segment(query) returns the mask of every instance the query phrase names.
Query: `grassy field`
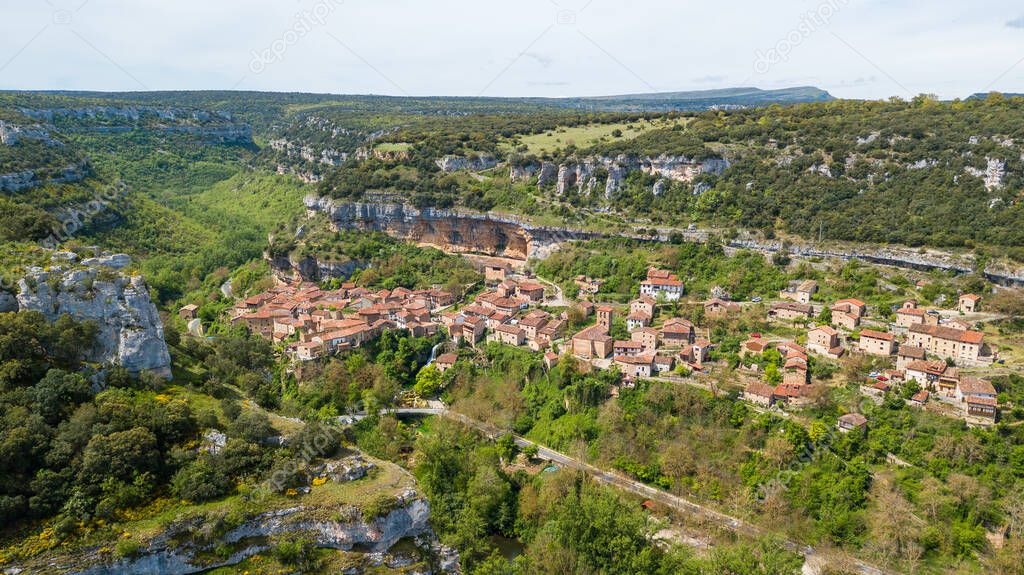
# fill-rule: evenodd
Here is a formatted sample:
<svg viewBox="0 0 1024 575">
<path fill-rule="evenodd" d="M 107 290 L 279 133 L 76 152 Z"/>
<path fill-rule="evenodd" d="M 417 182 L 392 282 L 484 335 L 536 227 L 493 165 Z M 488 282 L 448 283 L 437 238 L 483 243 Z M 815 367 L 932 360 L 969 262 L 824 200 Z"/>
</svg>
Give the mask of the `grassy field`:
<svg viewBox="0 0 1024 575">
<path fill-rule="evenodd" d="M 590 124 L 572 127 L 559 127 L 554 130 L 539 134 L 525 135 L 516 136 L 508 142 L 509 147 L 521 144 L 527 146 L 529 154 L 540 154 L 552 152 L 573 143 L 576 147 L 584 147 L 614 139 L 613 133 L 617 130 L 621 131 L 619 138 L 632 139 L 653 128 L 663 128 L 687 121 L 682 118 L 673 120 L 660 119 L 652 121 L 640 120 L 628 123 L 596 124 Z"/>
<path fill-rule="evenodd" d="M 412 150 L 412 144 L 407 142 L 386 142 L 376 145 L 374 149 L 383 152 L 402 152 Z"/>
</svg>

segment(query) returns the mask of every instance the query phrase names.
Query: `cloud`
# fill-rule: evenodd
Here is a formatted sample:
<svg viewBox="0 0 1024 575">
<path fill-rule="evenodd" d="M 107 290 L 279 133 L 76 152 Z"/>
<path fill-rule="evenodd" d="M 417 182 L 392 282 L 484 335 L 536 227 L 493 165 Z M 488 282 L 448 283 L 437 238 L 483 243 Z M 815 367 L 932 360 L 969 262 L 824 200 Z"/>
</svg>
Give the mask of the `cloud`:
<svg viewBox="0 0 1024 575">
<path fill-rule="evenodd" d="M 1024 29 L 1024 15 L 1015 19 L 1011 20 L 1006 23 L 1007 26 L 1013 28 Z"/>
</svg>

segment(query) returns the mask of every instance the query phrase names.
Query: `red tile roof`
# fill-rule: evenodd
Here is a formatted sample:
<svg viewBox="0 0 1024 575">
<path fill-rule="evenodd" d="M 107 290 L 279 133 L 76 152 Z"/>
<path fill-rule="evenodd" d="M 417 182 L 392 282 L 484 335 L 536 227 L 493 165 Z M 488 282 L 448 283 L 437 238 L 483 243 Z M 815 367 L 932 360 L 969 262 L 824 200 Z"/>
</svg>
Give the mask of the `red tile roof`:
<svg viewBox="0 0 1024 575">
<path fill-rule="evenodd" d="M 894 341 L 894 334 L 868 329 L 863 329 L 860 334 L 862 338 L 867 337 L 865 338 L 876 339 L 886 341 Z"/>
</svg>

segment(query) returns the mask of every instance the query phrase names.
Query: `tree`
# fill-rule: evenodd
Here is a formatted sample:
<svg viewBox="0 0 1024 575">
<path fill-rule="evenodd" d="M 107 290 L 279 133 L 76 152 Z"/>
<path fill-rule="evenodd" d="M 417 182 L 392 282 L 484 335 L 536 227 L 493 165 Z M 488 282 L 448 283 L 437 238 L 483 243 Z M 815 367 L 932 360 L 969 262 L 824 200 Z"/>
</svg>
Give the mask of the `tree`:
<svg viewBox="0 0 1024 575">
<path fill-rule="evenodd" d="M 413 387 L 414 391 L 422 397 L 432 397 L 437 395 L 443 387 L 443 375 L 435 365 L 432 364 L 421 369 L 416 376 L 416 381 Z"/>
<path fill-rule="evenodd" d="M 69 373 L 58 369 L 51 369 L 32 389 L 33 395 L 38 411 L 48 422 L 52 424 L 65 417 L 78 405 L 92 398 L 92 388 L 81 375 Z"/>
<path fill-rule="evenodd" d="M 267 415 L 262 412 L 250 410 L 246 410 L 241 412 L 235 420 L 228 426 L 228 433 L 233 436 L 241 438 L 249 442 L 256 443 L 262 443 L 268 438 L 276 434 L 276 431 L 271 424 Z"/>
<path fill-rule="evenodd" d="M 220 464 L 211 460 L 210 456 L 204 454 L 181 468 L 174 476 L 171 481 L 172 488 L 178 497 L 193 502 L 203 502 L 219 498 L 228 493 L 230 489 L 230 481 Z"/>
<path fill-rule="evenodd" d="M 503 461 L 510 463 L 514 460 L 517 452 L 517 448 L 513 434 L 506 433 L 498 439 L 496 445 L 499 455 Z"/>
<path fill-rule="evenodd" d="M 82 468 L 82 479 L 87 482 L 98 483 L 110 478 L 128 482 L 133 481 L 139 474 L 155 471 L 160 461 L 156 437 L 149 429 L 137 427 L 126 431 L 112 433 L 108 435 L 96 435 L 90 440 L 83 453 Z"/>
<path fill-rule="evenodd" d="M 824 304 L 821 311 L 818 315 L 816 319 L 819 325 L 830 325 L 832 321 L 832 312 L 830 306 Z"/>
</svg>

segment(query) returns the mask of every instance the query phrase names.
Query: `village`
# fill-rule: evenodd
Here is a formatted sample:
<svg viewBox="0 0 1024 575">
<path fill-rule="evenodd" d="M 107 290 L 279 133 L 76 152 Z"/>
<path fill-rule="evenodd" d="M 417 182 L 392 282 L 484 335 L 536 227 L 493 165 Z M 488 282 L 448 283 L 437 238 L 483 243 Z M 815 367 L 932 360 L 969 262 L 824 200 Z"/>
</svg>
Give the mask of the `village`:
<svg viewBox="0 0 1024 575">
<path fill-rule="evenodd" d="M 650 377 L 705 387 L 703 382 L 717 366 L 712 358 L 716 345 L 707 326 L 699 326 L 679 312 L 685 293 L 684 282 L 671 272 L 651 266 L 629 305 L 600 302 L 601 278 L 577 277 L 578 299 L 566 300 L 559 288 L 509 264 L 492 262 L 482 265 L 484 288 L 463 302 L 441 289 L 371 291 L 348 282 L 329 292 L 311 283 L 286 283 L 238 302 L 230 312 L 230 321 L 279 344 L 295 363 L 313 361 L 364 345 L 389 329 L 406 330 L 417 338 L 446 332 L 449 350 L 431 360 L 441 373 L 453 366 L 460 356 L 453 352 L 491 342 L 525 348 L 543 355 L 543 364 L 550 369 L 561 361 L 575 360 L 582 369 L 618 369 L 625 387 Z M 773 302 L 733 302 L 722 292 L 701 303 L 703 321 L 729 317 L 753 306 L 764 310 L 764 321 L 801 334 L 790 338 L 769 337 L 760 333 L 746 334 L 738 352 L 741 398 L 758 408 L 782 411 L 808 405 L 828 383 L 813 379 L 810 367 L 817 360 L 837 364 L 862 356 L 882 366 L 866 377 L 860 389 L 865 397 L 879 401 L 889 391 L 901 386 L 914 386 L 909 404 L 962 418 L 972 425 L 992 425 L 998 417 L 998 396 L 991 382 L 974 374 L 997 361 L 982 332 L 974 330 L 969 318 L 981 310 L 981 296 L 960 294 L 955 310 L 924 309 L 911 299 L 895 310 L 895 322 L 873 318 L 866 304 L 855 298 L 814 304 L 817 281 L 792 282 Z M 858 413 L 840 419 L 840 432 L 869 424 Z M 185 306 L 180 313 L 185 321 L 195 316 L 194 306 Z"/>
</svg>

